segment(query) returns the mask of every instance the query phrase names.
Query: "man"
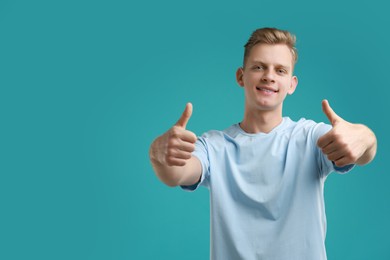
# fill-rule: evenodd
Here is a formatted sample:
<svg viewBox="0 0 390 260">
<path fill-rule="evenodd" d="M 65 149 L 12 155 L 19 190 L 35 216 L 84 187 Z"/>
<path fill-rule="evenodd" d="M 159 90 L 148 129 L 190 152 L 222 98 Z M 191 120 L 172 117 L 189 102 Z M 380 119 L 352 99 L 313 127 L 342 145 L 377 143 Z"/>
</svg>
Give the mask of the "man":
<svg viewBox="0 0 390 260">
<path fill-rule="evenodd" d="M 286 31 L 270 28 L 256 29 L 245 46 L 243 67 L 236 71 L 236 80 L 245 92 L 245 112 L 242 122 L 234 125 L 223 131 L 210 131 L 199 137 L 186 129 L 186 125 L 192 114 L 192 105 L 188 103 L 181 117 L 174 126 L 152 143 L 150 151 L 150 158 L 154 169 L 160 180 L 170 186 L 179 185 L 188 190 L 196 190 L 200 184 L 210 189 L 211 219 L 211 259 L 258 259 L 319 260 L 326 259 L 325 243 L 326 221 L 323 190 L 326 178 L 330 172 L 334 171 L 342 173 L 350 171 L 355 164 L 362 165 L 369 163 L 374 157 L 376 152 L 376 136 L 367 126 L 347 122 L 336 114 L 325 99 L 322 104 L 323 110 L 332 125 L 317 123 L 310 120 L 301 119 L 297 123 L 282 115 L 283 102 L 287 95 L 293 94 L 298 83 L 298 78 L 292 74 L 297 58 L 297 51 L 295 47 L 295 36 Z"/>
</svg>

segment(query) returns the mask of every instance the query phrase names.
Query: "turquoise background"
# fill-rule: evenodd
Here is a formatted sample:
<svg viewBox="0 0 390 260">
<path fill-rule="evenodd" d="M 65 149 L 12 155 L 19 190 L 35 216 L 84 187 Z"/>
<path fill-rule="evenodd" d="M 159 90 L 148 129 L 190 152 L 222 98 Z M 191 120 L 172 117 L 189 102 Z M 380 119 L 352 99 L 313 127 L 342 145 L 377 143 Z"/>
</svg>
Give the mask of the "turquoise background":
<svg viewBox="0 0 390 260">
<path fill-rule="evenodd" d="M 378 155 L 371 165 L 356 168 L 350 175 L 331 175 L 325 184 L 328 222 L 327 246 L 329 259 L 390 259 L 388 235 L 390 231 L 389 183 L 390 176 L 384 167 L 390 142 L 388 121 L 390 85 L 389 68 L 390 53 L 389 18 L 386 1 L 205 1 L 94 1 L 82 0 L 52 1 L 0 0 L 0 259 L 209 259 L 209 210 L 208 191 L 203 188 L 194 193 L 184 192 L 177 188 L 167 188 L 156 179 L 148 160 L 148 148 L 153 139 L 174 124 L 189 100 L 194 104 L 194 113 L 187 127 L 198 135 L 210 129 L 223 129 L 241 120 L 243 113 L 243 93 L 235 82 L 235 69 L 241 65 L 244 44 L 252 31 L 258 27 L 271 26 L 290 30 L 298 36 L 299 61 L 295 71 L 300 79 L 298 89 L 285 103 L 285 115 L 295 119 L 302 117 L 327 121 L 321 110 L 321 99 L 328 98 L 336 112 L 349 121 L 367 124 L 374 130 L 379 141 Z"/>
</svg>

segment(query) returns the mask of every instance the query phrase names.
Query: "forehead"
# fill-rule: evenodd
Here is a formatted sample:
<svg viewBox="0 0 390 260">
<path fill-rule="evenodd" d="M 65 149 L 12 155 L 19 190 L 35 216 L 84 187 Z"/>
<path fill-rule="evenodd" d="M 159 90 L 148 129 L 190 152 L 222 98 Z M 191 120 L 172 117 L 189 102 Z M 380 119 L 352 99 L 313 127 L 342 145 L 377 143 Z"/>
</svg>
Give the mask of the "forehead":
<svg viewBox="0 0 390 260">
<path fill-rule="evenodd" d="M 273 45 L 265 44 L 258 44 L 253 46 L 248 57 L 248 62 L 253 63 L 259 62 L 269 64 L 277 64 L 287 66 L 292 66 L 293 57 L 291 51 L 287 45 L 283 44 L 277 44 Z"/>
</svg>

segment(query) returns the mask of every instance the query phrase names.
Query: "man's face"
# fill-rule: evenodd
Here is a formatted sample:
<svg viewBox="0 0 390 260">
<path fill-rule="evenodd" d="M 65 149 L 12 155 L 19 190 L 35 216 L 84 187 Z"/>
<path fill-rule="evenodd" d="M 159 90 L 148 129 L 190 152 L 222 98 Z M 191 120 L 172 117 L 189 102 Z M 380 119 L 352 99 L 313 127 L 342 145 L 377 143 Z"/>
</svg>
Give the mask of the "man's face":
<svg viewBox="0 0 390 260">
<path fill-rule="evenodd" d="M 274 45 L 262 44 L 258 44 L 252 48 L 248 57 L 247 56 L 245 67 L 237 69 L 237 81 L 240 86 L 244 87 L 245 91 L 246 104 L 246 108 L 252 110 L 252 109 L 256 110 L 269 111 L 276 110 L 281 112 L 283 102 L 287 94 L 292 94 L 294 91 L 298 82 L 296 77 L 292 76 L 293 68 L 292 54 L 289 48 L 283 44 Z"/>
</svg>

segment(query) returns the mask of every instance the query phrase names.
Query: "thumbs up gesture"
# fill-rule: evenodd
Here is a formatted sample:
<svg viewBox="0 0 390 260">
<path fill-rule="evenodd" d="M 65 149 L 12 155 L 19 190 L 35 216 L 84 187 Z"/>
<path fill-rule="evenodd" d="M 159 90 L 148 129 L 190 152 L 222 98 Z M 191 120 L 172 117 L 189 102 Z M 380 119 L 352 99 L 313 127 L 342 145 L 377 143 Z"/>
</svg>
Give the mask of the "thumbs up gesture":
<svg viewBox="0 0 390 260">
<path fill-rule="evenodd" d="M 191 157 L 191 153 L 194 151 L 197 138 L 193 132 L 186 130 L 186 126 L 192 114 L 192 104 L 189 102 L 186 106 L 184 111 L 179 119 L 176 124 L 171 127 L 168 131 L 161 136 L 156 139 L 152 145 L 151 152 L 151 158 L 157 160 L 159 164 L 170 166 L 184 166 Z"/>
<path fill-rule="evenodd" d="M 327 157 L 330 160 L 334 162 L 336 166 L 341 167 L 351 164 L 365 164 L 372 160 L 375 155 L 376 149 L 376 140 L 375 136 L 369 128 L 360 124 L 353 124 L 346 121 L 335 113 L 333 109 L 330 106 L 328 100 L 322 100 L 322 108 L 329 121 L 333 128 L 327 133 L 318 139 L 317 145 Z"/>
</svg>

